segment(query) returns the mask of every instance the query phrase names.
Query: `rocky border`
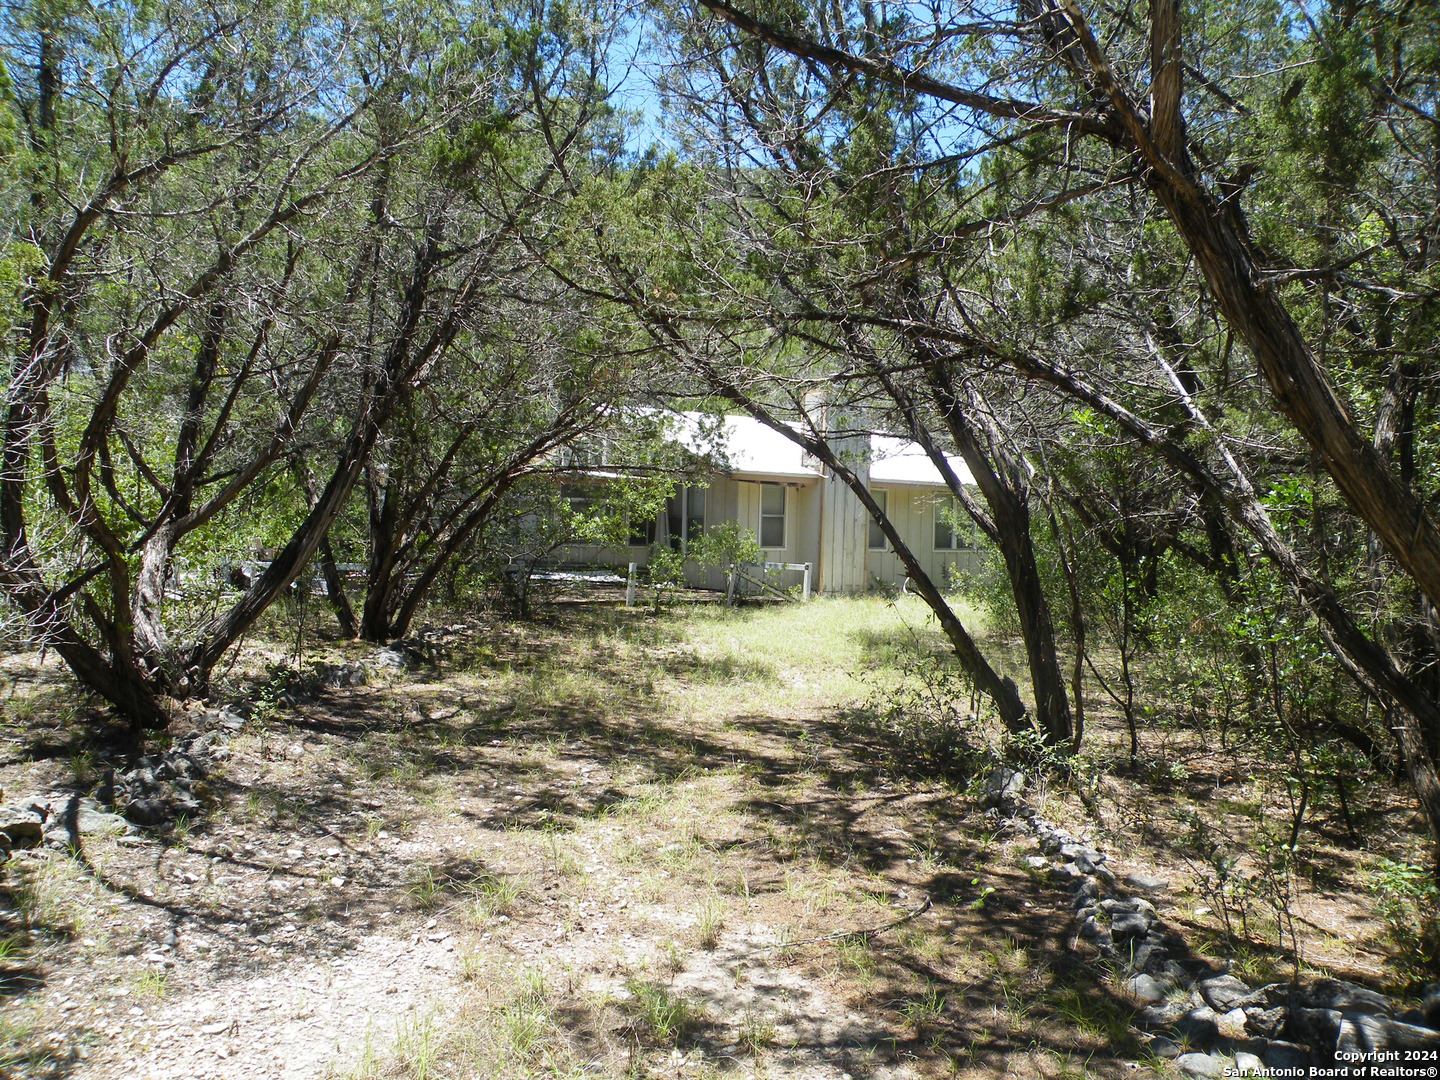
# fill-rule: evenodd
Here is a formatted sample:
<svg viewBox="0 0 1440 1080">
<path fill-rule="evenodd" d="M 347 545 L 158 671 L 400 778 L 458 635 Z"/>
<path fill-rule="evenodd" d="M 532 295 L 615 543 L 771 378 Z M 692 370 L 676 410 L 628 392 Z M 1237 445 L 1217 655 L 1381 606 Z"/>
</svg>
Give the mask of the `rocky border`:
<svg viewBox="0 0 1440 1080">
<path fill-rule="evenodd" d="M 245 722 L 238 714 L 223 712 L 197 717 L 202 726 L 175 740 L 167 750 L 120 761 L 99 760 L 103 778 L 90 797 L 73 792 L 52 792 L 32 795 L 0 805 L 0 862 L 16 849 L 43 846 L 61 850 L 77 850 L 83 836 L 112 834 L 137 835 L 143 827 L 162 826 L 179 818 L 200 816 L 211 799 L 205 781 L 217 764 L 229 757 L 228 736 Z"/>
<path fill-rule="evenodd" d="M 1123 988 L 1140 1004 L 1136 1024 L 1149 1035 L 1149 1048 L 1157 1058 L 1168 1059 L 1185 1076 L 1202 1078 L 1257 1074 L 1257 1070 L 1332 1068 L 1351 1062 L 1396 1060 L 1396 1051 L 1440 1051 L 1440 988 L 1433 988 L 1422 1009 L 1399 1012 L 1389 998 L 1363 986 L 1330 978 L 1301 984 L 1277 983 L 1257 988 L 1189 953 L 1185 940 L 1166 928 L 1148 897 L 1168 889 L 1166 880 L 1133 873 L 1119 882 L 1107 865 L 1107 856 L 1091 844 L 1041 817 L 1024 798 L 1029 781 L 1018 769 L 999 768 L 987 777 L 983 799 L 990 813 L 1035 836 L 1042 854 L 1025 857 L 1028 868 L 1068 888 L 1078 938 L 1091 943 L 1099 959 L 1124 975 Z"/>
</svg>

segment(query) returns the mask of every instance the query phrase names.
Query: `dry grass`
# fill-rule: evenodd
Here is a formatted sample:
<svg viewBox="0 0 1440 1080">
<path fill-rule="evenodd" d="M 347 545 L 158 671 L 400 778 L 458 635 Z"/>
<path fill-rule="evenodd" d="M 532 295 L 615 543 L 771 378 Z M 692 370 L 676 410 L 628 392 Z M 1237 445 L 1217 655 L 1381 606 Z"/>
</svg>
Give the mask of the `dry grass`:
<svg viewBox="0 0 1440 1080">
<path fill-rule="evenodd" d="M 73 923 L 121 896 L 119 885 L 227 926 L 256 922 L 261 890 L 280 885 L 275 918 L 326 928 L 343 903 L 348 919 L 403 935 L 451 935 L 453 990 L 390 1033 L 367 1034 L 336 1067 L 335 1076 L 520 1080 L 533 1077 L 800 1077 L 848 1073 L 878 1078 L 1127 1076 L 1152 1074 L 1122 995 L 1068 945 L 1066 898 L 1023 869 L 1030 842 L 995 829 L 956 777 L 923 776 L 881 730 L 856 725 L 854 716 L 943 644 L 916 603 L 857 599 L 728 612 L 714 604 L 652 616 L 591 604 L 526 623 L 488 622 L 441 670 L 404 673 L 253 724 L 234 743 L 220 812 L 157 861 L 108 843 L 88 852 L 98 874 L 61 859 L 36 873 L 28 902 L 37 920 L 57 929 L 48 980 L 81 970 Z M 1076 780 L 1041 788 L 1042 810 L 1177 882 L 1160 914 L 1201 946 L 1222 930 L 1179 851 L 1195 820 L 1237 830 L 1265 815 L 1278 795 L 1259 768 L 1242 784 L 1218 784 L 1198 734 L 1168 730 L 1154 739 L 1154 766 L 1128 773 L 1112 768 L 1119 726 L 1092 708 L 1091 747 Z M 1314 844 L 1326 886 L 1299 879 L 1294 902 L 1363 912 L 1354 855 Z M 1382 928 L 1372 919 L 1346 924 L 1350 961 L 1373 963 Z M 1304 929 L 1307 959 L 1355 975 L 1326 951 L 1341 935 Z M 844 936 L 891 922 L 929 897 L 934 908 L 893 932 Z M 88 1078 L 119 1076 L 127 1057 L 100 1049 Z M 197 988 L 180 973 L 155 988 L 176 1004 Z M 1274 956 L 1258 945 L 1239 957 L 1257 978 Z M 138 935 L 117 918 L 112 953 Z M 218 870 L 202 856 L 224 846 L 235 856 Z M 272 964 L 305 955 L 274 944 Z M 326 659 L 363 655 L 349 646 L 331 646 Z M 1262 937 L 1264 899 L 1249 898 Z M 92 878 L 108 889 L 77 903 Z M 326 884 L 343 864 L 344 889 Z"/>
</svg>

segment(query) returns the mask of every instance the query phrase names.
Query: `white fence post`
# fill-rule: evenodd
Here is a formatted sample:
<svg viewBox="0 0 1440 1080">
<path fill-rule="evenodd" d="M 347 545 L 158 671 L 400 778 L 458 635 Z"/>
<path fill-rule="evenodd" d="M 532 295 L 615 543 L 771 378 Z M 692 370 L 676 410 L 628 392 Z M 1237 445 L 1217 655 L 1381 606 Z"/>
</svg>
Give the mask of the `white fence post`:
<svg viewBox="0 0 1440 1080">
<path fill-rule="evenodd" d="M 626 608 L 633 608 L 635 604 L 637 569 L 637 563 L 633 561 L 629 563 L 626 590 L 626 597 L 625 604 Z"/>
<path fill-rule="evenodd" d="M 803 566 L 803 582 L 802 593 L 803 601 L 809 602 L 811 596 L 811 578 L 812 568 L 811 563 L 807 562 Z"/>
</svg>

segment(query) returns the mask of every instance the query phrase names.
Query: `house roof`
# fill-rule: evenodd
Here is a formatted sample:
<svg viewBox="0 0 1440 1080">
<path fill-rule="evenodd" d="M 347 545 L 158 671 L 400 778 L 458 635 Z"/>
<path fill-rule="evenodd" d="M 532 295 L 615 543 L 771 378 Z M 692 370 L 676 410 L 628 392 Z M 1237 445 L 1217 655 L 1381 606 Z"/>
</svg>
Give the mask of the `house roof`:
<svg viewBox="0 0 1440 1080">
<path fill-rule="evenodd" d="M 871 483 L 883 484 L 929 486 L 946 486 L 943 478 L 924 450 L 915 442 L 889 436 L 871 435 Z M 945 460 L 963 485 L 974 485 L 974 479 L 967 465 L 957 456 L 946 454 Z"/>
<path fill-rule="evenodd" d="M 729 465 L 727 471 L 738 478 L 807 482 L 824 475 L 815 460 L 792 441 L 749 415 L 727 415 L 720 419 L 702 412 L 673 413 L 676 441 L 694 453 L 705 456 L 716 454 Z M 872 433 L 870 477 L 874 484 L 944 487 L 945 482 L 922 448 L 912 441 Z M 973 484 L 973 477 L 961 458 L 946 454 L 946 459 L 963 484 Z"/>
</svg>

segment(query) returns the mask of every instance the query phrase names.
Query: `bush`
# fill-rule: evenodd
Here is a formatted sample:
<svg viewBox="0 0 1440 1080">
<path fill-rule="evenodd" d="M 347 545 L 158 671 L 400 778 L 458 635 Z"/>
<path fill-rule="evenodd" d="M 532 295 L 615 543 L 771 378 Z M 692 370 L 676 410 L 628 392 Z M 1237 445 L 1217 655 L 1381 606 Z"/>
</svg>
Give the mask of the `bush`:
<svg viewBox="0 0 1440 1080">
<path fill-rule="evenodd" d="M 1398 951 L 1395 959 L 1401 970 L 1419 980 L 1440 975 L 1440 888 L 1432 871 L 1417 865 L 1381 858 L 1370 875 L 1369 886 L 1378 899 L 1378 911 L 1385 920 L 1393 943 Z"/>
</svg>

